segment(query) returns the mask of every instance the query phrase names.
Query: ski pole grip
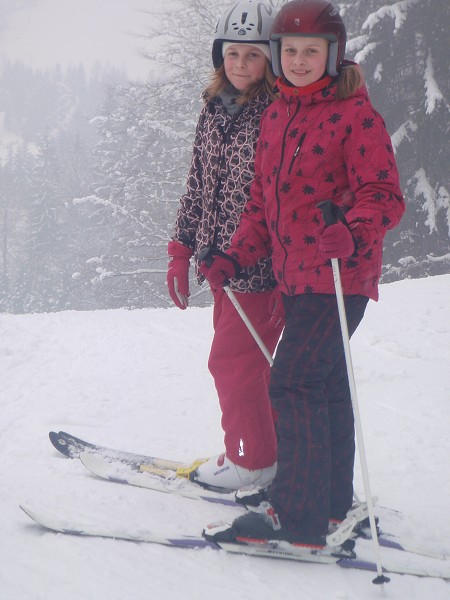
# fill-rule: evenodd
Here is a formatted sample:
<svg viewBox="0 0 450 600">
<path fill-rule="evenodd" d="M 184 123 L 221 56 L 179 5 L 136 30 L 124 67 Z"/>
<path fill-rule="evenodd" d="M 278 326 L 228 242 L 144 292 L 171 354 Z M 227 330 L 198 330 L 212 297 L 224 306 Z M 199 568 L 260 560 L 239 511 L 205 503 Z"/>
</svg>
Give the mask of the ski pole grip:
<svg viewBox="0 0 450 600">
<path fill-rule="evenodd" d="M 329 226 L 335 224 L 339 221 L 348 227 L 349 227 L 344 213 L 340 207 L 329 200 L 325 200 L 318 203 L 316 207 L 320 209 L 322 213 L 322 217 L 326 226 Z"/>
<path fill-rule="evenodd" d="M 239 263 L 233 257 L 218 249 L 208 247 L 204 247 L 198 254 L 198 259 L 199 263 L 204 263 L 209 269 L 212 264 L 215 257 L 220 257 L 224 258 L 233 264 L 235 271 L 233 277 L 238 278 L 245 278 L 245 276 L 241 274 L 241 267 Z"/>
<path fill-rule="evenodd" d="M 322 212 L 322 217 L 324 222 L 327 227 L 334 224 L 338 222 L 339 218 L 338 210 L 340 211 L 339 207 L 338 207 L 329 200 L 324 200 L 326 201 L 322 201 L 316 205 Z"/>
</svg>

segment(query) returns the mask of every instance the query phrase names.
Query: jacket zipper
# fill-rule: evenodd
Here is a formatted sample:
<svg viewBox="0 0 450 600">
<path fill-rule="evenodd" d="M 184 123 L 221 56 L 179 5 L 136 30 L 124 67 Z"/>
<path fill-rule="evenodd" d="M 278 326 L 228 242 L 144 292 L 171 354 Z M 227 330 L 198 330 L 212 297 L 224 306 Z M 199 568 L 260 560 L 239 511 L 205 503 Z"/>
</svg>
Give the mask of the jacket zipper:
<svg viewBox="0 0 450 600">
<path fill-rule="evenodd" d="M 297 104 L 296 110 L 288 122 L 283 135 L 282 150 L 278 171 L 276 177 L 276 199 L 277 203 L 276 234 L 281 247 L 283 248 L 285 256 L 284 256 L 282 273 L 284 283 L 289 294 L 289 289 L 284 275 L 286 262 L 288 257 L 288 253 L 286 248 L 278 231 L 278 227 L 280 212 L 280 200 L 278 192 L 281 168 L 284 158 L 284 151 L 288 129 L 299 111 L 301 105 Z M 306 133 L 303 133 L 298 142 L 297 147 L 292 158 L 288 172 L 289 174 L 293 164 L 293 163 L 304 141 Z"/>
</svg>

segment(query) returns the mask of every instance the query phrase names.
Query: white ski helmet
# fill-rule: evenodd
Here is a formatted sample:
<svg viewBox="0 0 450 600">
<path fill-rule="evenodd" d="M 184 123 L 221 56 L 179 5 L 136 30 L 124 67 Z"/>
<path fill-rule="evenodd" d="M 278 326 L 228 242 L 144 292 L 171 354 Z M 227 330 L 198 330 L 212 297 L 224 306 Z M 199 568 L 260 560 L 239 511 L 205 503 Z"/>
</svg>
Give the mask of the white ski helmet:
<svg viewBox="0 0 450 600">
<path fill-rule="evenodd" d="M 275 11 L 270 1 L 264 2 L 258 0 L 244 0 L 235 4 L 223 13 L 217 24 L 214 36 L 212 52 L 212 59 L 215 70 L 223 64 L 222 46 L 224 42 L 263 44 L 269 45 L 271 28 L 275 17 Z"/>
</svg>

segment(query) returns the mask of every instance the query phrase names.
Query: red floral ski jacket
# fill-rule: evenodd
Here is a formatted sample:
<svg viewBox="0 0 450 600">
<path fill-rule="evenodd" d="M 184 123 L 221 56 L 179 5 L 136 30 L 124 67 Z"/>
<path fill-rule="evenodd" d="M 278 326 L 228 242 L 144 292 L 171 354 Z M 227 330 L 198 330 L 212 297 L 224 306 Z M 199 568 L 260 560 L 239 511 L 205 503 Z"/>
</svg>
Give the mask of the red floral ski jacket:
<svg viewBox="0 0 450 600">
<path fill-rule="evenodd" d="M 260 117 L 272 100 L 267 94 L 253 99 L 235 117 L 228 114 L 220 99 L 214 99 L 207 102 L 200 114 L 196 130 L 190 169 L 187 180 L 187 191 L 181 198 L 175 226 L 174 239 L 191 249 L 197 255 L 206 246 L 224 251 L 229 247 L 233 235 L 238 226 L 241 214 L 250 196 L 250 191 L 254 176 L 254 160 L 257 142 L 260 131 Z M 230 288 L 242 292 L 260 292 L 273 289 L 276 284 L 272 271 L 271 261 L 267 253 L 245 270 L 245 279 L 231 280 Z M 203 276 L 199 274 L 199 281 L 204 280 Z"/>
<path fill-rule="evenodd" d="M 381 273 L 383 239 L 387 230 L 397 226 L 405 209 L 391 142 L 382 119 L 373 107 L 364 87 L 346 100 L 336 100 L 336 87 L 332 86 L 306 96 L 281 95 L 263 114 L 255 164 L 255 179 L 252 189 L 252 199 L 247 205 L 229 251 L 243 265 L 251 264 L 262 256 L 271 255 L 275 275 L 282 292 L 288 295 L 308 293 L 334 293 L 334 283 L 330 261 L 323 258 L 319 252 L 317 230 L 323 222 L 318 202 L 329 200 L 341 207 L 357 243 L 357 250 L 353 256 L 341 260 L 341 276 L 344 294 L 359 294 L 378 300 L 378 280 Z"/>
</svg>

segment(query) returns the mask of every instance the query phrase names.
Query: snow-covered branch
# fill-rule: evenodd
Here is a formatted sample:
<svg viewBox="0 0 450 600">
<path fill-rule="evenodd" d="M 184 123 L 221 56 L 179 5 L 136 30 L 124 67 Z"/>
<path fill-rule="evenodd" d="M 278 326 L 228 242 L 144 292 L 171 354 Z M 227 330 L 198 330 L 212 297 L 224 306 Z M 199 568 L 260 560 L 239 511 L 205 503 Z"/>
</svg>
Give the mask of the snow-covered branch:
<svg viewBox="0 0 450 600">
<path fill-rule="evenodd" d="M 359 64 L 363 63 L 367 56 L 370 54 L 378 47 L 379 43 L 375 42 L 374 42 L 367 44 L 364 48 L 355 55 L 355 62 Z"/>
<path fill-rule="evenodd" d="M 418 2 L 418 0 L 401 0 L 401 1 L 393 4 L 384 6 L 369 15 L 362 25 L 362 30 L 367 29 L 371 30 L 381 21 L 385 18 L 388 17 L 394 20 L 394 33 L 396 33 L 402 26 L 407 16 L 407 12 L 410 7 Z"/>
<path fill-rule="evenodd" d="M 411 141 L 411 136 L 410 138 L 409 132 L 414 132 L 417 130 L 417 126 L 412 120 L 407 120 L 395 131 L 391 137 L 392 144 L 395 154 L 399 146 L 403 141 Z"/>
<path fill-rule="evenodd" d="M 425 201 L 422 206 L 423 209 L 427 216 L 425 223 L 429 228 L 430 232 L 437 231 L 436 220 L 438 210 L 443 209 L 447 211 L 447 223 L 449 227 L 449 236 L 450 234 L 450 196 L 447 190 L 442 185 L 436 193 L 428 179 L 424 168 L 419 168 L 412 179 L 416 179 L 415 192 L 416 197 L 422 196 Z"/>
<path fill-rule="evenodd" d="M 426 113 L 430 114 L 435 110 L 436 104 L 443 100 L 444 98 L 434 77 L 434 70 L 432 56 L 430 50 L 427 58 L 426 65 L 424 74 L 424 78 L 426 95 Z"/>
</svg>

